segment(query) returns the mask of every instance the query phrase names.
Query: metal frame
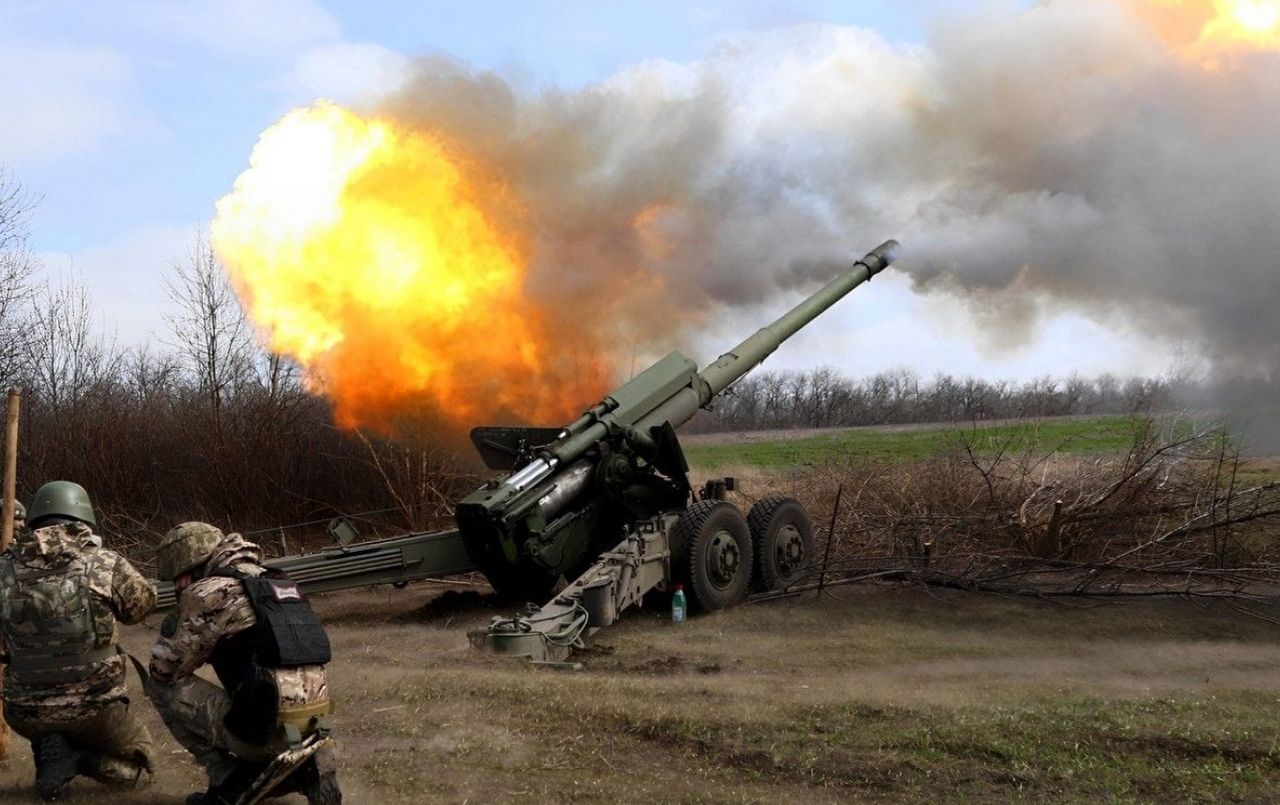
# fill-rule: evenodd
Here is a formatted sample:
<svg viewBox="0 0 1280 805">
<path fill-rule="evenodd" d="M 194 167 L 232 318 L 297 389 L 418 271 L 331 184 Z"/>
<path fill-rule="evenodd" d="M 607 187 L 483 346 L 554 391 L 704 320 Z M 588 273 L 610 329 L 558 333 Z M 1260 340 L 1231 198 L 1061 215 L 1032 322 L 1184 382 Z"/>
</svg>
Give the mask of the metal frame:
<svg viewBox="0 0 1280 805">
<path fill-rule="evenodd" d="M 436 532 L 420 532 L 329 549 L 315 554 L 284 557 L 268 560 L 263 564 L 283 571 L 307 593 L 325 592 L 379 584 L 404 584 L 414 581 L 472 572 L 478 569 L 467 555 L 460 533 L 456 529 Z M 156 588 L 159 609 L 176 606 L 172 583 L 152 581 Z"/>
<path fill-rule="evenodd" d="M 670 576 L 669 532 L 679 518 L 679 513 L 667 513 L 636 524 L 636 529 L 611 550 L 603 554 L 586 572 L 536 612 L 493 620 L 488 628 L 474 631 L 469 636 L 474 647 L 488 649 L 499 655 L 524 657 L 536 662 L 559 662 L 567 659 L 574 649 L 583 647 L 584 638 L 615 622 L 623 610 L 639 603 L 645 594 L 666 584 Z"/>
</svg>

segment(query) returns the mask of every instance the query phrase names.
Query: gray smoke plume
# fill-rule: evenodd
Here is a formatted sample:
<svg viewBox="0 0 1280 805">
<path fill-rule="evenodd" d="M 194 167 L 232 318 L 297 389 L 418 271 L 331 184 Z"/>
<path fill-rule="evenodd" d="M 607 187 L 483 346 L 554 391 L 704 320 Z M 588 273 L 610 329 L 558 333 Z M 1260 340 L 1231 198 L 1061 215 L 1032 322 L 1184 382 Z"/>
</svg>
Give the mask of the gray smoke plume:
<svg viewBox="0 0 1280 805">
<path fill-rule="evenodd" d="M 900 236 L 909 249 L 900 261 L 922 292 L 961 294 L 998 340 L 1026 338 L 1046 304 L 1122 321 L 1194 346 L 1216 378 L 1280 379 L 1280 54 L 1241 51 L 1208 67 L 1167 42 L 1120 1 L 1068 0 L 1020 8 L 1002 6 L 939 22 L 925 46 L 899 47 L 866 30 L 814 25 L 724 39 L 706 59 L 691 64 L 644 63 L 579 92 L 521 93 L 500 78 L 440 58 L 423 60 L 407 87 L 379 111 L 442 135 L 507 177 L 524 201 L 537 249 L 530 290 L 584 319 L 584 332 L 606 344 L 648 341 L 703 324 L 717 310 L 760 302 L 781 288 L 808 287 L 884 236 Z"/>
</svg>

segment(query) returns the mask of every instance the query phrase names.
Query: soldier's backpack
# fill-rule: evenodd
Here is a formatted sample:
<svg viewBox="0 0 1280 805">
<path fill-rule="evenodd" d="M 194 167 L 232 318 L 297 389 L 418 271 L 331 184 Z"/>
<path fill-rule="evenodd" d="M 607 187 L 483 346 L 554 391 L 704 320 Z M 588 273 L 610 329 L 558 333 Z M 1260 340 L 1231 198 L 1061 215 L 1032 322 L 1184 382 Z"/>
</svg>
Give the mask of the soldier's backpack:
<svg viewBox="0 0 1280 805">
<path fill-rule="evenodd" d="M 52 568 L 30 568 L 11 555 L 0 562 L 0 618 L 8 659 L 9 686 L 14 689 L 42 690 L 55 689 L 87 682 L 95 675 L 100 664 L 116 654 L 110 634 L 100 634 L 94 615 L 94 605 L 89 588 L 90 562 Z"/>
</svg>

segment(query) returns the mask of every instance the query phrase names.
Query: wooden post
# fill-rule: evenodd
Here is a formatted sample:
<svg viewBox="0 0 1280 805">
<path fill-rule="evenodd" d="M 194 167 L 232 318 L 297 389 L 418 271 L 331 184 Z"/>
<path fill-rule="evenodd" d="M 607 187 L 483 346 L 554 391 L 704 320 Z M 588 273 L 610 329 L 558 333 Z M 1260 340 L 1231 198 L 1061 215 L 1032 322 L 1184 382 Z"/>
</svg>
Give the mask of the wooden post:
<svg viewBox="0 0 1280 805">
<path fill-rule="evenodd" d="M 8 392 L 7 417 L 5 436 L 3 506 L 0 510 L 0 555 L 9 550 L 14 534 L 14 520 L 16 496 L 16 481 L 18 418 L 22 392 L 12 387 Z M 0 709 L 0 761 L 8 760 L 11 749 L 11 738 L 9 728 Z M 0 665 L 0 697 L 3 693 L 4 666 Z M 3 638 L 0 634 L 0 651 L 3 651 Z"/>
<path fill-rule="evenodd" d="M 16 480 L 18 417 L 21 398 L 21 392 L 15 388 L 9 390 L 8 395 L 6 435 L 5 440 L 3 501 L 3 521 L 0 525 L 0 553 L 9 550 L 14 534 L 14 516 L 16 505 Z"/>
<path fill-rule="evenodd" d="M 837 489 L 837 493 L 833 507 L 828 535 L 818 584 L 816 597 L 820 598 L 823 593 L 829 563 L 832 541 L 834 534 L 844 485 L 840 484 Z"/>
<path fill-rule="evenodd" d="M 1046 530 L 1044 545 L 1041 552 L 1042 558 L 1056 558 L 1060 556 L 1062 551 L 1061 538 L 1061 533 L 1063 522 L 1063 508 L 1065 503 L 1061 500 L 1056 500 L 1054 505 L 1050 521 Z"/>
</svg>

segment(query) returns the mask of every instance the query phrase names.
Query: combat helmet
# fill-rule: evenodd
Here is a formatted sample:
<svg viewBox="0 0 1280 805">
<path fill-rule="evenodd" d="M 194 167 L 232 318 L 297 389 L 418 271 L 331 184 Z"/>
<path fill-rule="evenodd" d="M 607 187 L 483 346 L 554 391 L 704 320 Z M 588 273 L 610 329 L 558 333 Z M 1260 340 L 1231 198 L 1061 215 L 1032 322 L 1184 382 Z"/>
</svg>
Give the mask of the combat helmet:
<svg viewBox="0 0 1280 805">
<path fill-rule="evenodd" d="M 24 505 L 19 501 L 15 500 L 14 505 L 14 516 L 15 520 L 21 520 L 25 521 L 26 517 L 26 510 Z"/>
<path fill-rule="evenodd" d="M 157 548 L 157 576 L 160 580 L 172 581 L 183 574 L 205 563 L 225 540 L 223 532 L 215 526 L 201 522 L 185 522 L 171 529 Z"/>
<path fill-rule="evenodd" d="M 27 515 L 27 526 L 33 529 L 41 528 L 42 521 L 53 518 L 78 521 L 93 527 L 97 525 L 90 497 L 83 487 L 73 482 L 60 480 L 46 483 L 37 490 Z"/>
</svg>

